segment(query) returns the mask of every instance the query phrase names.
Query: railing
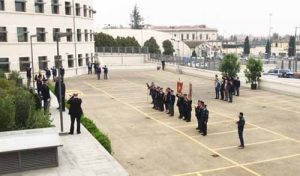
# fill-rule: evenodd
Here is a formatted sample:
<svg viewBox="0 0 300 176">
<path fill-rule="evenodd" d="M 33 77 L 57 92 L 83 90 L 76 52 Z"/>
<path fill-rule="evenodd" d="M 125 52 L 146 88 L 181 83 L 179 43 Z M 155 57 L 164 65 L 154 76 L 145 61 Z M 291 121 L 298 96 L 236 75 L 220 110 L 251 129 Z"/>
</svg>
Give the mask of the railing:
<svg viewBox="0 0 300 176">
<path fill-rule="evenodd" d="M 149 52 L 147 47 L 95 47 L 95 52 L 105 54 L 148 54 Z"/>
</svg>

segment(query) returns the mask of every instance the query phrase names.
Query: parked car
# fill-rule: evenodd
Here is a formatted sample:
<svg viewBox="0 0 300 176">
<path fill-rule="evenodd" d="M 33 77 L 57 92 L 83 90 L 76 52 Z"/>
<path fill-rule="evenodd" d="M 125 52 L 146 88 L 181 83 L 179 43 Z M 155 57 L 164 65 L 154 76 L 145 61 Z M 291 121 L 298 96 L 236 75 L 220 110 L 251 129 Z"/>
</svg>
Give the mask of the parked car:
<svg viewBox="0 0 300 176">
<path fill-rule="evenodd" d="M 266 74 L 265 72 L 264 75 L 272 75 L 280 77 L 285 77 L 289 78 L 294 76 L 294 73 L 290 71 L 292 70 L 287 69 L 273 69 L 269 70 Z"/>
</svg>

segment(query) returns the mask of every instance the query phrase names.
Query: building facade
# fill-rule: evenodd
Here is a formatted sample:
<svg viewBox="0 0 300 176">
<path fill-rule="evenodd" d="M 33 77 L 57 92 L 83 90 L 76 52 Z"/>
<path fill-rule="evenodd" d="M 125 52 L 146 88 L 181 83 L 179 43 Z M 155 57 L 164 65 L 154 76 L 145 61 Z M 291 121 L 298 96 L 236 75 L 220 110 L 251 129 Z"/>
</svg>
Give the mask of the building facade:
<svg viewBox="0 0 300 176">
<path fill-rule="evenodd" d="M 214 53 L 222 51 L 221 50 L 222 44 L 218 39 L 218 30 L 214 28 L 209 28 L 204 25 L 196 25 L 192 26 L 147 26 L 147 28 L 158 31 L 168 33 L 172 36 L 172 39 L 176 41 L 182 41 L 188 45 L 191 49 L 191 50 L 195 50 L 198 55 L 203 55 L 200 53 L 207 53 L 209 57 L 213 57 Z"/>
<path fill-rule="evenodd" d="M 94 12 L 92 4 L 92 0 L 0 0 L 0 70 L 5 72 L 14 71 L 18 71 L 25 72 L 27 66 L 32 66 L 31 57 L 31 40 L 32 38 L 33 63 L 36 72 L 49 68 L 62 66 L 66 72 L 66 76 L 68 76 L 86 73 L 86 62 L 93 61 L 94 55 L 93 17 Z M 60 38 L 59 45 L 59 57 L 57 57 L 57 47 L 55 34 L 58 32 L 63 33 L 72 33 L 72 35 Z"/>
</svg>

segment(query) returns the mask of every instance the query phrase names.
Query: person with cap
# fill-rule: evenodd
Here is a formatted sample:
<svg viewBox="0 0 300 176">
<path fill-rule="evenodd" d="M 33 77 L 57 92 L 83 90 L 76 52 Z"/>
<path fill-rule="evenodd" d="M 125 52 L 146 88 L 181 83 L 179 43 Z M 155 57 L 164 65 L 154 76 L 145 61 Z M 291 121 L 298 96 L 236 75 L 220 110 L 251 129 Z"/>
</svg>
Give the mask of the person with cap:
<svg viewBox="0 0 300 176">
<path fill-rule="evenodd" d="M 179 117 L 177 118 L 182 119 L 184 115 L 184 99 L 182 95 L 182 93 L 179 93 L 175 96 L 177 96 L 177 104 L 176 104 L 178 108 L 179 113 Z"/>
<path fill-rule="evenodd" d="M 207 105 L 204 104 L 203 111 L 202 110 L 203 114 L 202 116 L 203 120 L 202 127 L 203 132 L 202 135 L 205 136 L 207 135 L 207 125 L 209 117 L 209 111 L 207 109 Z"/>
<path fill-rule="evenodd" d="M 82 102 L 83 101 L 79 98 L 77 93 L 74 93 L 71 97 L 67 102 L 69 105 L 70 103 L 69 114 L 71 118 L 71 123 L 70 130 L 69 134 L 73 135 L 74 131 L 74 125 L 76 119 L 77 129 L 77 134 L 79 134 L 81 133 L 80 128 L 80 120 L 83 113 L 81 106 Z"/>
<path fill-rule="evenodd" d="M 188 98 L 187 94 L 184 94 L 184 117 L 183 121 L 184 120 L 187 122 L 191 122 L 191 118 L 192 104 L 192 100 Z"/>
<path fill-rule="evenodd" d="M 200 130 L 198 131 L 202 132 L 201 115 L 202 111 L 202 106 L 201 102 L 203 101 L 199 100 L 198 99 L 198 103 L 196 107 L 195 108 L 195 114 L 197 121 L 197 126 L 196 130 Z"/>
<path fill-rule="evenodd" d="M 55 81 L 57 76 L 57 68 L 56 70 L 55 66 L 54 66 L 51 68 L 53 81 Z"/>
<path fill-rule="evenodd" d="M 45 72 L 46 78 L 49 80 L 51 76 L 51 71 L 47 68 L 46 67 Z"/>
<path fill-rule="evenodd" d="M 171 101 L 169 105 L 169 113 L 170 115 L 168 116 L 174 116 L 174 107 L 176 96 L 175 98 L 174 91 L 172 90 L 170 90 L 170 97 Z"/>
<path fill-rule="evenodd" d="M 216 98 L 214 99 L 219 99 L 219 97 L 221 85 L 218 78 L 218 75 L 216 75 L 215 78 L 215 90 Z"/>
<path fill-rule="evenodd" d="M 62 66 L 60 69 L 60 75 L 62 79 L 63 82 L 64 80 L 65 70 Z"/>
<path fill-rule="evenodd" d="M 108 78 L 108 69 L 106 65 L 103 67 L 104 76 L 104 80 L 107 80 Z"/>
<path fill-rule="evenodd" d="M 238 134 L 240 142 L 240 146 L 237 146 L 241 149 L 243 149 L 245 147 L 244 142 L 243 134 L 245 123 L 245 119 L 243 115 L 243 112 L 240 112 L 239 117 L 239 121 L 236 122 L 238 129 Z"/>
<path fill-rule="evenodd" d="M 97 79 L 100 80 L 101 78 L 101 68 L 98 63 L 95 70 L 97 77 Z"/>
<path fill-rule="evenodd" d="M 235 80 L 234 78 L 235 95 L 238 96 L 239 96 L 239 91 L 240 93 L 239 89 L 240 91 L 240 81 L 238 76 Z"/>
<path fill-rule="evenodd" d="M 27 84 L 27 88 L 30 88 L 31 80 L 32 76 L 31 69 L 30 67 L 27 67 L 26 70 Z"/>
<path fill-rule="evenodd" d="M 48 81 L 47 79 L 43 79 L 43 83 L 41 87 L 41 94 L 43 102 L 44 108 L 44 113 L 47 114 L 47 113 L 49 114 L 50 97 L 50 93 L 48 85 Z"/>
<path fill-rule="evenodd" d="M 58 103 L 62 105 L 62 111 L 65 111 L 65 94 L 66 90 L 65 83 L 61 80 L 58 79 L 60 78 L 56 78 L 55 83 L 55 88 L 54 92 L 57 98 Z M 59 81 L 61 81 L 61 94 L 62 102 L 60 102 L 59 86 Z M 59 109 L 60 109 L 60 107 L 56 108 Z"/>
</svg>

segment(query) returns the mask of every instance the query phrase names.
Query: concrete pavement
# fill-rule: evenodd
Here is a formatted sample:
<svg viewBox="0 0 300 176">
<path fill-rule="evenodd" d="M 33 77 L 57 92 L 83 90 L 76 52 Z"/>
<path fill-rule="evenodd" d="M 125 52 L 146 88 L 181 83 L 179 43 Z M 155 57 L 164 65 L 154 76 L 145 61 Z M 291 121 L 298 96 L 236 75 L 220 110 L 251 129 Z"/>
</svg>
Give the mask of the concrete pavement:
<svg viewBox="0 0 300 176">
<path fill-rule="evenodd" d="M 67 88 L 80 93 L 83 99 L 83 105 L 86 115 L 94 120 L 98 126 L 106 132 L 112 140 L 112 147 L 116 158 L 130 175 L 145 176 L 175 175 L 190 176 L 194 175 L 215 176 L 225 175 L 232 176 L 240 176 L 263 175 L 269 176 L 296 175 L 300 172 L 300 144 L 299 127 L 300 123 L 299 116 L 300 112 L 298 106 L 300 102 L 299 98 L 260 90 L 253 91 L 248 88 L 242 88 L 240 97 L 234 97 L 234 103 L 230 104 L 223 101 L 214 99 L 213 81 L 208 79 L 159 71 L 135 71 L 125 70 L 119 71 L 115 70 L 110 73 L 110 79 L 106 81 L 102 80 L 98 81 L 95 75 L 86 75 L 66 80 Z M 198 99 L 204 100 L 208 106 L 210 117 L 208 125 L 208 136 L 204 137 L 200 136 L 195 129 L 197 121 L 192 117 L 192 123 L 186 123 L 174 117 L 170 117 L 163 113 L 152 110 L 145 83 L 153 81 L 158 85 L 175 89 L 176 81 L 180 78 L 184 83 L 184 91 L 187 91 L 187 85 L 190 81 L 193 85 L 194 104 Z M 235 122 L 238 118 L 238 113 L 242 111 L 245 115 L 246 119 L 245 141 L 246 147 L 243 151 L 236 148 L 239 144 Z"/>
</svg>

